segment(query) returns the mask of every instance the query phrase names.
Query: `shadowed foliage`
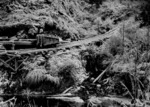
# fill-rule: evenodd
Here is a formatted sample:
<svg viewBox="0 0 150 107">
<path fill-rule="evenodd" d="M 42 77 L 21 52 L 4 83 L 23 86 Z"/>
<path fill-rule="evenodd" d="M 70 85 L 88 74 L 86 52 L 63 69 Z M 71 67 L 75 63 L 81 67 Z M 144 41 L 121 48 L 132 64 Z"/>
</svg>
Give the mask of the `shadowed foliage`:
<svg viewBox="0 0 150 107">
<path fill-rule="evenodd" d="M 27 66 L 23 69 L 26 69 L 28 72 L 26 76 L 24 82 L 29 85 L 28 86 L 32 88 L 37 87 L 39 90 L 43 88 L 43 90 L 55 91 L 54 90 L 50 88 L 52 87 L 54 88 L 56 92 L 61 91 L 61 92 L 65 90 L 67 88 L 73 85 L 77 85 L 81 83 L 87 78 L 87 75 L 84 68 L 83 67 L 81 63 L 77 58 L 78 57 L 72 56 L 63 55 L 58 57 L 55 56 L 49 59 L 45 67 L 43 66 L 41 62 L 38 62 L 43 58 L 32 58 L 37 61 L 33 62 L 35 63 L 30 63 L 25 65 Z M 36 59 L 40 59 L 38 60 Z"/>
</svg>

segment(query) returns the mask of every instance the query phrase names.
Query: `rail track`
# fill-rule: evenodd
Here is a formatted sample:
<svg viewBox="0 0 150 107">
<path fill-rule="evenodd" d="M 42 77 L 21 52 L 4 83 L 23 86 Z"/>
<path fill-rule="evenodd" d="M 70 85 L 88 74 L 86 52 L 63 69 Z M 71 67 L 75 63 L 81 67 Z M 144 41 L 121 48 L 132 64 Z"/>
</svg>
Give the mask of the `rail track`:
<svg viewBox="0 0 150 107">
<path fill-rule="evenodd" d="M 121 28 L 121 24 L 119 25 L 113 29 L 106 33 L 101 35 L 98 35 L 93 37 L 85 38 L 87 39 L 71 42 L 70 43 L 58 44 L 60 45 L 54 48 L 37 49 L 36 48 L 32 49 L 28 49 L 14 50 L 1 50 L 0 53 L 0 64 L 4 65 L 5 67 L 10 69 L 12 71 L 16 72 L 23 66 L 23 62 L 27 61 L 28 59 L 31 55 L 32 54 L 41 52 L 58 51 L 64 49 L 68 49 L 73 47 L 85 45 L 95 41 L 103 40 L 112 37 L 110 36 L 115 36 L 117 32 L 115 32 Z"/>
<path fill-rule="evenodd" d="M 59 50 L 67 48 L 69 48 L 77 46 L 85 45 L 95 41 L 103 40 L 109 38 L 114 35 L 115 35 L 117 29 L 118 30 L 119 30 L 121 26 L 121 24 L 119 25 L 113 29 L 104 34 L 99 35 L 92 37 L 91 37 L 81 40 L 71 42 L 62 44 L 58 44 L 60 45 L 54 48 L 48 48 L 40 49 L 34 48 L 28 49 L 14 50 L 8 50 L 2 51 L 1 50 L 0 55 L 9 54 L 21 54 L 19 55 L 26 54 L 39 52 L 48 51 Z"/>
</svg>

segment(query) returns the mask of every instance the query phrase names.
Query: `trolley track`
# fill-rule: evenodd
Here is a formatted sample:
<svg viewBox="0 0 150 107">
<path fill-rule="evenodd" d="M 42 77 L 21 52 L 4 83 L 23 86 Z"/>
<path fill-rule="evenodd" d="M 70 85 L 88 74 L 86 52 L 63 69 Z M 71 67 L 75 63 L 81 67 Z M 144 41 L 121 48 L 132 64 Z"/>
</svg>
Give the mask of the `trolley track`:
<svg viewBox="0 0 150 107">
<path fill-rule="evenodd" d="M 32 48 L 28 49 L 14 50 L 7 50 L 0 52 L 0 55 L 9 54 L 21 54 L 19 55 L 25 54 L 29 54 L 39 52 L 49 51 L 60 50 L 62 49 L 74 47 L 88 44 L 95 41 L 103 40 L 109 38 L 116 33 L 115 31 L 119 29 L 120 29 L 121 24 L 119 25 L 113 29 L 104 34 L 100 35 L 99 35 L 92 37 L 77 41 L 75 41 L 68 43 L 61 44 L 58 46 L 54 48 L 46 48 L 42 49 Z"/>
<path fill-rule="evenodd" d="M 118 26 L 106 33 L 101 35 L 93 36 L 95 37 L 85 38 L 87 39 L 71 42 L 69 43 L 59 44 L 59 46 L 52 48 L 39 49 L 33 48 L 28 49 L 14 50 L 1 50 L 0 55 L 0 61 L 5 67 L 10 69 L 11 71 L 15 72 L 19 71 L 22 67 L 24 62 L 28 60 L 28 58 L 34 54 L 37 54 L 45 52 L 53 51 L 57 51 L 67 49 L 65 48 L 69 49 L 73 47 L 75 47 L 89 44 L 89 43 L 101 40 L 107 39 L 111 37 L 112 36 L 116 35 L 116 30 L 120 29 L 120 25 Z"/>
</svg>

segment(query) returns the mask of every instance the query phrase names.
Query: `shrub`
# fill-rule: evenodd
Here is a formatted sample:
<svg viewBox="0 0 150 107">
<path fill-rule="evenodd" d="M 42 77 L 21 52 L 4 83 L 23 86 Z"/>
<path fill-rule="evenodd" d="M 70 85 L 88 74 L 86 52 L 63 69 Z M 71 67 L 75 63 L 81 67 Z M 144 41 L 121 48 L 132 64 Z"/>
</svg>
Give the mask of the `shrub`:
<svg viewBox="0 0 150 107">
<path fill-rule="evenodd" d="M 81 84 L 87 77 L 87 75 L 83 66 L 82 65 L 81 61 L 76 57 L 78 56 L 68 55 L 64 55 L 60 56 L 53 56 L 51 59 L 50 57 L 44 66 L 43 59 L 41 64 L 38 60 L 42 59 L 40 58 L 33 58 L 33 60 L 36 60 L 32 62 L 31 60 L 30 63 L 25 65 L 27 66 L 25 67 L 28 72 L 26 76 L 25 77 L 24 82 L 28 84 L 27 88 L 29 86 L 30 86 L 29 88 L 35 89 L 36 86 L 36 89 L 41 90 L 49 91 L 54 93 L 58 92 L 62 92 L 63 91 L 67 88 L 74 85 Z"/>
<path fill-rule="evenodd" d="M 118 54 L 121 54 L 123 51 L 122 45 L 123 46 L 122 38 L 118 36 L 113 36 L 115 37 L 110 37 L 110 38 L 107 42 L 105 46 L 104 44 L 105 51 L 106 51 L 114 56 Z"/>
<path fill-rule="evenodd" d="M 101 47 L 98 47 L 94 45 L 90 46 L 87 50 L 81 51 L 81 53 L 80 53 L 82 57 L 82 59 L 85 64 L 84 63 L 87 72 L 91 75 L 90 76 L 94 77 L 98 77 L 96 76 L 99 75 L 109 64 L 112 59 L 112 58 L 111 54 L 107 53 L 108 52 L 103 52 L 101 49 Z"/>
</svg>

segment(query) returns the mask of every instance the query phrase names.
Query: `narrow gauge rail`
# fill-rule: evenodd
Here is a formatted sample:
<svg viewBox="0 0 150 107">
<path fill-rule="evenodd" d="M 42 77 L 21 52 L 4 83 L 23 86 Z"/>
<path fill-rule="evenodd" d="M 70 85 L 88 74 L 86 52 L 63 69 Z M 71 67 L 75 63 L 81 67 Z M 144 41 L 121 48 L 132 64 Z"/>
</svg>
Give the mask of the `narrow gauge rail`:
<svg viewBox="0 0 150 107">
<path fill-rule="evenodd" d="M 35 53 L 44 52 L 53 51 L 62 50 L 62 49 L 74 47 L 79 46 L 85 45 L 95 41 L 101 41 L 99 40 L 104 41 L 102 40 L 107 39 L 111 37 L 112 36 L 116 35 L 116 30 L 119 30 L 120 29 L 120 25 L 116 27 L 108 32 L 104 34 L 88 38 L 87 38 L 83 40 L 76 41 L 68 43 L 61 44 L 57 44 L 59 45 L 53 48 L 36 49 L 36 48 L 27 49 L 15 50 L 1 50 L 0 53 L 0 62 L 8 68 L 9 68 L 13 71 L 16 72 L 20 69 L 23 64 L 23 62 L 27 61 L 30 55 L 30 54 Z"/>
</svg>

